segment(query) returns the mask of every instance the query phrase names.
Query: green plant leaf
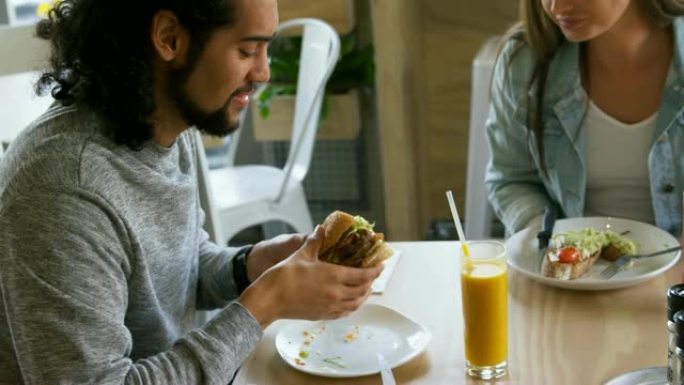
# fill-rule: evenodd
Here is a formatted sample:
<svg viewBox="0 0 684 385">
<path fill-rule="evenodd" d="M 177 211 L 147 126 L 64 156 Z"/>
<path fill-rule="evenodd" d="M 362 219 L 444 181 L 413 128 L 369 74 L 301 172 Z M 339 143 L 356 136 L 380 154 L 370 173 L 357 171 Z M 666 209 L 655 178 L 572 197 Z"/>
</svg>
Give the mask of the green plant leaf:
<svg viewBox="0 0 684 385">
<path fill-rule="evenodd" d="M 349 34 L 349 35 L 342 36 L 340 39 L 340 57 L 343 57 L 353 52 L 356 47 L 356 39 L 354 35 L 353 34 Z"/>
<path fill-rule="evenodd" d="M 269 45 L 269 62 L 271 73 L 271 80 L 259 96 L 258 107 L 260 115 L 264 118 L 269 116 L 271 103 L 276 96 L 287 94 L 295 94 L 296 88 L 302 39 L 298 36 L 279 36 Z M 363 47 L 359 47 L 354 32 L 341 37 L 340 57 L 326 86 L 326 91 L 332 93 L 343 93 L 353 88 L 364 87 L 373 87 L 375 82 L 375 65 L 374 58 L 375 52 L 371 43 Z M 322 105 L 321 120 L 327 118 L 328 106 L 327 96 L 325 97 Z"/>
<path fill-rule="evenodd" d="M 296 86 L 291 84 L 280 85 L 278 84 L 267 84 L 261 91 L 257 99 L 257 107 L 259 111 L 260 116 L 265 119 L 270 115 L 270 107 L 273 101 L 277 96 L 282 95 L 294 95 L 296 91 Z"/>
<path fill-rule="evenodd" d="M 330 102 L 329 101 L 329 95 L 325 94 L 322 101 L 321 111 L 319 119 L 320 121 L 324 121 L 327 117 L 329 112 L 330 107 L 329 106 Z"/>
</svg>

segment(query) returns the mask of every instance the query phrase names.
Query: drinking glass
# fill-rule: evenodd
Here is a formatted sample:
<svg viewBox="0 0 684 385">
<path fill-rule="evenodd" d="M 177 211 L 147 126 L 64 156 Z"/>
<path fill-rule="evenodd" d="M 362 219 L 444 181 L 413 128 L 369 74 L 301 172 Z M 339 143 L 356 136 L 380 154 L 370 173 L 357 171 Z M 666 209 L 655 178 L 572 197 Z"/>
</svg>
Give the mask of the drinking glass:
<svg viewBox="0 0 684 385">
<path fill-rule="evenodd" d="M 466 365 L 466 371 L 468 375 L 484 380 L 499 378 L 506 374 L 507 368 L 508 343 L 507 338 L 508 322 L 507 311 L 507 260 L 506 247 L 499 241 L 474 241 L 468 243 L 470 258 L 465 257 L 461 250 L 461 289 L 462 295 Z"/>
</svg>

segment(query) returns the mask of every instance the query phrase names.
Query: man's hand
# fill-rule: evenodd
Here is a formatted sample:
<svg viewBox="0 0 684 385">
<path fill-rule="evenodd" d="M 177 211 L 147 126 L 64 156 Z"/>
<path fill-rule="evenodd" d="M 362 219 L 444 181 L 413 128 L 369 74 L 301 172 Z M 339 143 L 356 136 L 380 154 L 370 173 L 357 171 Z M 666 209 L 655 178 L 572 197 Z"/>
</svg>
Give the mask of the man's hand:
<svg viewBox="0 0 684 385">
<path fill-rule="evenodd" d="M 269 269 L 244 291 L 239 300 L 260 323 L 264 328 L 277 319 L 284 318 L 318 320 L 338 318 L 356 310 L 367 298 L 371 293 L 371 284 L 380 274 L 383 268 L 382 264 L 372 268 L 355 268 L 327 263 L 318 260 L 318 252 L 322 241 L 323 229 L 318 226 L 313 234 L 307 238 L 303 246 L 288 258 Z"/>
<path fill-rule="evenodd" d="M 266 270 L 291 255 L 303 245 L 306 238 L 305 234 L 284 234 L 271 239 L 257 243 L 253 248 L 247 257 L 247 276 L 250 282 L 254 282 Z"/>
</svg>

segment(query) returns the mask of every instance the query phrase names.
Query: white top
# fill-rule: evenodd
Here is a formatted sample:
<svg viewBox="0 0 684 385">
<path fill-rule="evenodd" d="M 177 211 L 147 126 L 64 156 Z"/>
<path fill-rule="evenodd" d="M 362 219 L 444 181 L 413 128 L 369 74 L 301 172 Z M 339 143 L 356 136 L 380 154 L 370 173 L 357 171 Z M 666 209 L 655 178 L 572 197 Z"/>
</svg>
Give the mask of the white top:
<svg viewBox="0 0 684 385">
<path fill-rule="evenodd" d="M 648 168 L 648 159 L 657 118 L 657 113 L 639 123 L 627 124 L 619 121 L 605 113 L 590 100 L 582 128 L 587 134 L 588 143 L 586 156 L 587 184 L 585 203 L 585 216 L 607 216 L 627 218 L 654 224 L 654 216 L 651 198 Z"/>
</svg>

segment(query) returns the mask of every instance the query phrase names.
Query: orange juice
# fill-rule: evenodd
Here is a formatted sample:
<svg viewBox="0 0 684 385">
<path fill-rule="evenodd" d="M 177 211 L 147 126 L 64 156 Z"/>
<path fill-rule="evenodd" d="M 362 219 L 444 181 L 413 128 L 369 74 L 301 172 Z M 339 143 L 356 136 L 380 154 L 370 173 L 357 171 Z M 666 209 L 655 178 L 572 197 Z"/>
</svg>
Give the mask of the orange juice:
<svg viewBox="0 0 684 385">
<path fill-rule="evenodd" d="M 507 275 L 505 267 L 496 264 L 482 263 L 475 262 L 471 271 L 462 271 L 462 300 L 463 304 L 465 348 L 466 358 L 473 366 L 492 366 L 500 364 L 507 360 Z"/>
<path fill-rule="evenodd" d="M 468 374 L 482 379 L 491 379 L 503 376 L 506 372 L 508 347 L 507 340 L 507 269 L 505 247 L 500 242 L 490 241 L 470 242 L 468 247 L 471 258 L 467 258 L 462 255 L 461 286 L 464 326 L 464 331 L 466 366 Z"/>
</svg>

